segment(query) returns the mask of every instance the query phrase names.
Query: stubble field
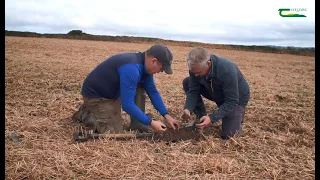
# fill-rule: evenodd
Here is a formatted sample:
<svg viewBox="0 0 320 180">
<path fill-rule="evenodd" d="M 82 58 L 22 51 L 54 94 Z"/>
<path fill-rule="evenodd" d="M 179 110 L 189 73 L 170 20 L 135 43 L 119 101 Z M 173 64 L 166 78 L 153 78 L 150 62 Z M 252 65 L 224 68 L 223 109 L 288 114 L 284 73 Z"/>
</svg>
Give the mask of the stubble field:
<svg viewBox="0 0 320 180">
<path fill-rule="evenodd" d="M 108 139 L 94 140 L 79 144 L 75 143 L 72 138 L 74 127 L 71 116 L 81 102 L 80 92 L 83 80 L 92 69 L 108 57 L 116 53 L 144 51 L 153 44 L 124 43 L 57 39 L 10 37 L 5 37 L 5 169 L 6 179 L 315 179 L 315 57 L 215 49 L 207 49 L 210 53 L 228 58 L 236 62 L 250 85 L 251 91 L 251 99 L 246 109 L 242 136 L 233 138 L 223 144 L 219 139 L 219 124 L 207 129 L 206 140 L 198 142 L 186 141 L 173 143 L 148 141 L 135 139 L 120 141 Z M 171 116 L 179 120 L 184 106 L 185 97 L 182 87 L 182 80 L 188 75 L 186 56 L 193 47 L 169 46 L 174 56 L 173 67 L 174 74 L 170 76 L 163 73 L 155 74 L 155 82 L 160 93 Z M 164 121 L 147 99 L 146 111 L 158 120 Z M 205 100 L 208 113 L 216 108 L 215 103 Z M 21 142 L 12 141 L 7 136 L 12 133 L 20 135 Z M 129 116 L 123 111 L 124 127 L 129 124 Z"/>
</svg>

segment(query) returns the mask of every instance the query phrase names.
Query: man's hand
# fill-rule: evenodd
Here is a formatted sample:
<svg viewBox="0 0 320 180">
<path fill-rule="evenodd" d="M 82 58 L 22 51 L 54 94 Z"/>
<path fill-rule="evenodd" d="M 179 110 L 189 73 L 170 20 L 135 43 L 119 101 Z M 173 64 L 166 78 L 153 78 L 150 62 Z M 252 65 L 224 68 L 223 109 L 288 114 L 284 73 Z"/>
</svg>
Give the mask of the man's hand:
<svg viewBox="0 0 320 180">
<path fill-rule="evenodd" d="M 209 116 L 202 116 L 199 121 L 201 123 L 195 125 L 200 129 L 202 129 L 209 126 L 211 124 L 211 120 Z"/>
<path fill-rule="evenodd" d="M 159 121 L 156 121 L 152 120 L 150 126 L 151 128 L 157 132 L 161 133 L 165 132 L 167 128 L 166 125 Z"/>
<path fill-rule="evenodd" d="M 183 113 L 181 117 L 183 120 L 189 120 L 191 116 L 191 114 L 189 110 L 188 109 L 184 109 Z"/>
<path fill-rule="evenodd" d="M 167 113 L 164 117 L 168 123 L 174 130 L 179 129 L 180 129 L 180 123 L 169 115 Z"/>
</svg>

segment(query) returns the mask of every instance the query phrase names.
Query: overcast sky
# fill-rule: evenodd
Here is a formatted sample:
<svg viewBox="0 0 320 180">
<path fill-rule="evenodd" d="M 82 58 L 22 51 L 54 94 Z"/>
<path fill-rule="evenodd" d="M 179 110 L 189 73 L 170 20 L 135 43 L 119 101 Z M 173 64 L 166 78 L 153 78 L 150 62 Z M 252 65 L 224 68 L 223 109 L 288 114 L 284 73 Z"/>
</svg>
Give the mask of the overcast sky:
<svg viewBox="0 0 320 180">
<path fill-rule="evenodd" d="M 263 45 L 291 46 L 302 47 L 315 47 L 315 0 L 221 0 L 217 1 L 211 0 L 126 0 L 11 0 L 5 0 L 5 30 L 26 31 L 41 33 L 67 33 L 72 30 L 81 30 L 86 33 L 98 35 L 122 35 L 131 36 L 150 37 L 174 40 L 191 41 L 218 44 Z M 280 17 L 278 10 L 281 8 L 306 8 L 307 11 L 299 12 L 288 12 L 290 13 L 303 14 L 308 17 Z"/>
</svg>

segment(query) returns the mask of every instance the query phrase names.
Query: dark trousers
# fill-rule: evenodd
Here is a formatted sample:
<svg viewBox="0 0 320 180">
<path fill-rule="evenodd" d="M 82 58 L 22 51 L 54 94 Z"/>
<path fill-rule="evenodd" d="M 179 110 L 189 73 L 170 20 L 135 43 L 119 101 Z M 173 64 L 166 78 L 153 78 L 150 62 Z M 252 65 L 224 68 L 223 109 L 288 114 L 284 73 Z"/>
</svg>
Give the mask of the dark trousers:
<svg viewBox="0 0 320 180">
<path fill-rule="evenodd" d="M 244 107 L 240 105 L 235 108 L 235 109 L 222 119 L 222 125 L 221 138 L 224 139 L 229 139 L 227 138 L 233 136 L 237 133 L 241 133 L 242 131 L 242 121 L 244 117 L 245 111 L 245 107 Z M 199 100 L 198 98 L 194 111 L 192 113 L 196 114 L 197 117 L 200 118 L 205 115 L 206 115 L 206 111 L 205 106 L 203 100 L 201 96 L 199 96 Z M 211 97 L 211 90 L 206 89 L 203 85 L 200 88 L 200 94 L 204 97 L 210 100 L 215 102 Z M 183 80 L 183 88 L 186 94 L 189 90 L 189 77 L 188 77 Z M 218 107 L 223 104 L 223 102 L 219 102 Z"/>
</svg>

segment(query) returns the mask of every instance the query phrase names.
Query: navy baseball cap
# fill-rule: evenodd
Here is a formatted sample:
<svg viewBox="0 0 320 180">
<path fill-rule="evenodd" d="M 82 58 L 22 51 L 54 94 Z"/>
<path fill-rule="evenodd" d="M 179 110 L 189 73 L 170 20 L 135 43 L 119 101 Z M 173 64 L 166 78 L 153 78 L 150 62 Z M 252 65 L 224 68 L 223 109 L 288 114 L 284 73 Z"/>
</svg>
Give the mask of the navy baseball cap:
<svg viewBox="0 0 320 180">
<path fill-rule="evenodd" d="M 173 58 L 172 54 L 169 49 L 169 48 L 162 44 L 155 44 L 157 45 L 153 45 L 149 50 L 149 54 L 156 58 L 162 65 L 164 71 L 168 74 L 173 74 L 173 72 L 171 66 Z"/>
</svg>

